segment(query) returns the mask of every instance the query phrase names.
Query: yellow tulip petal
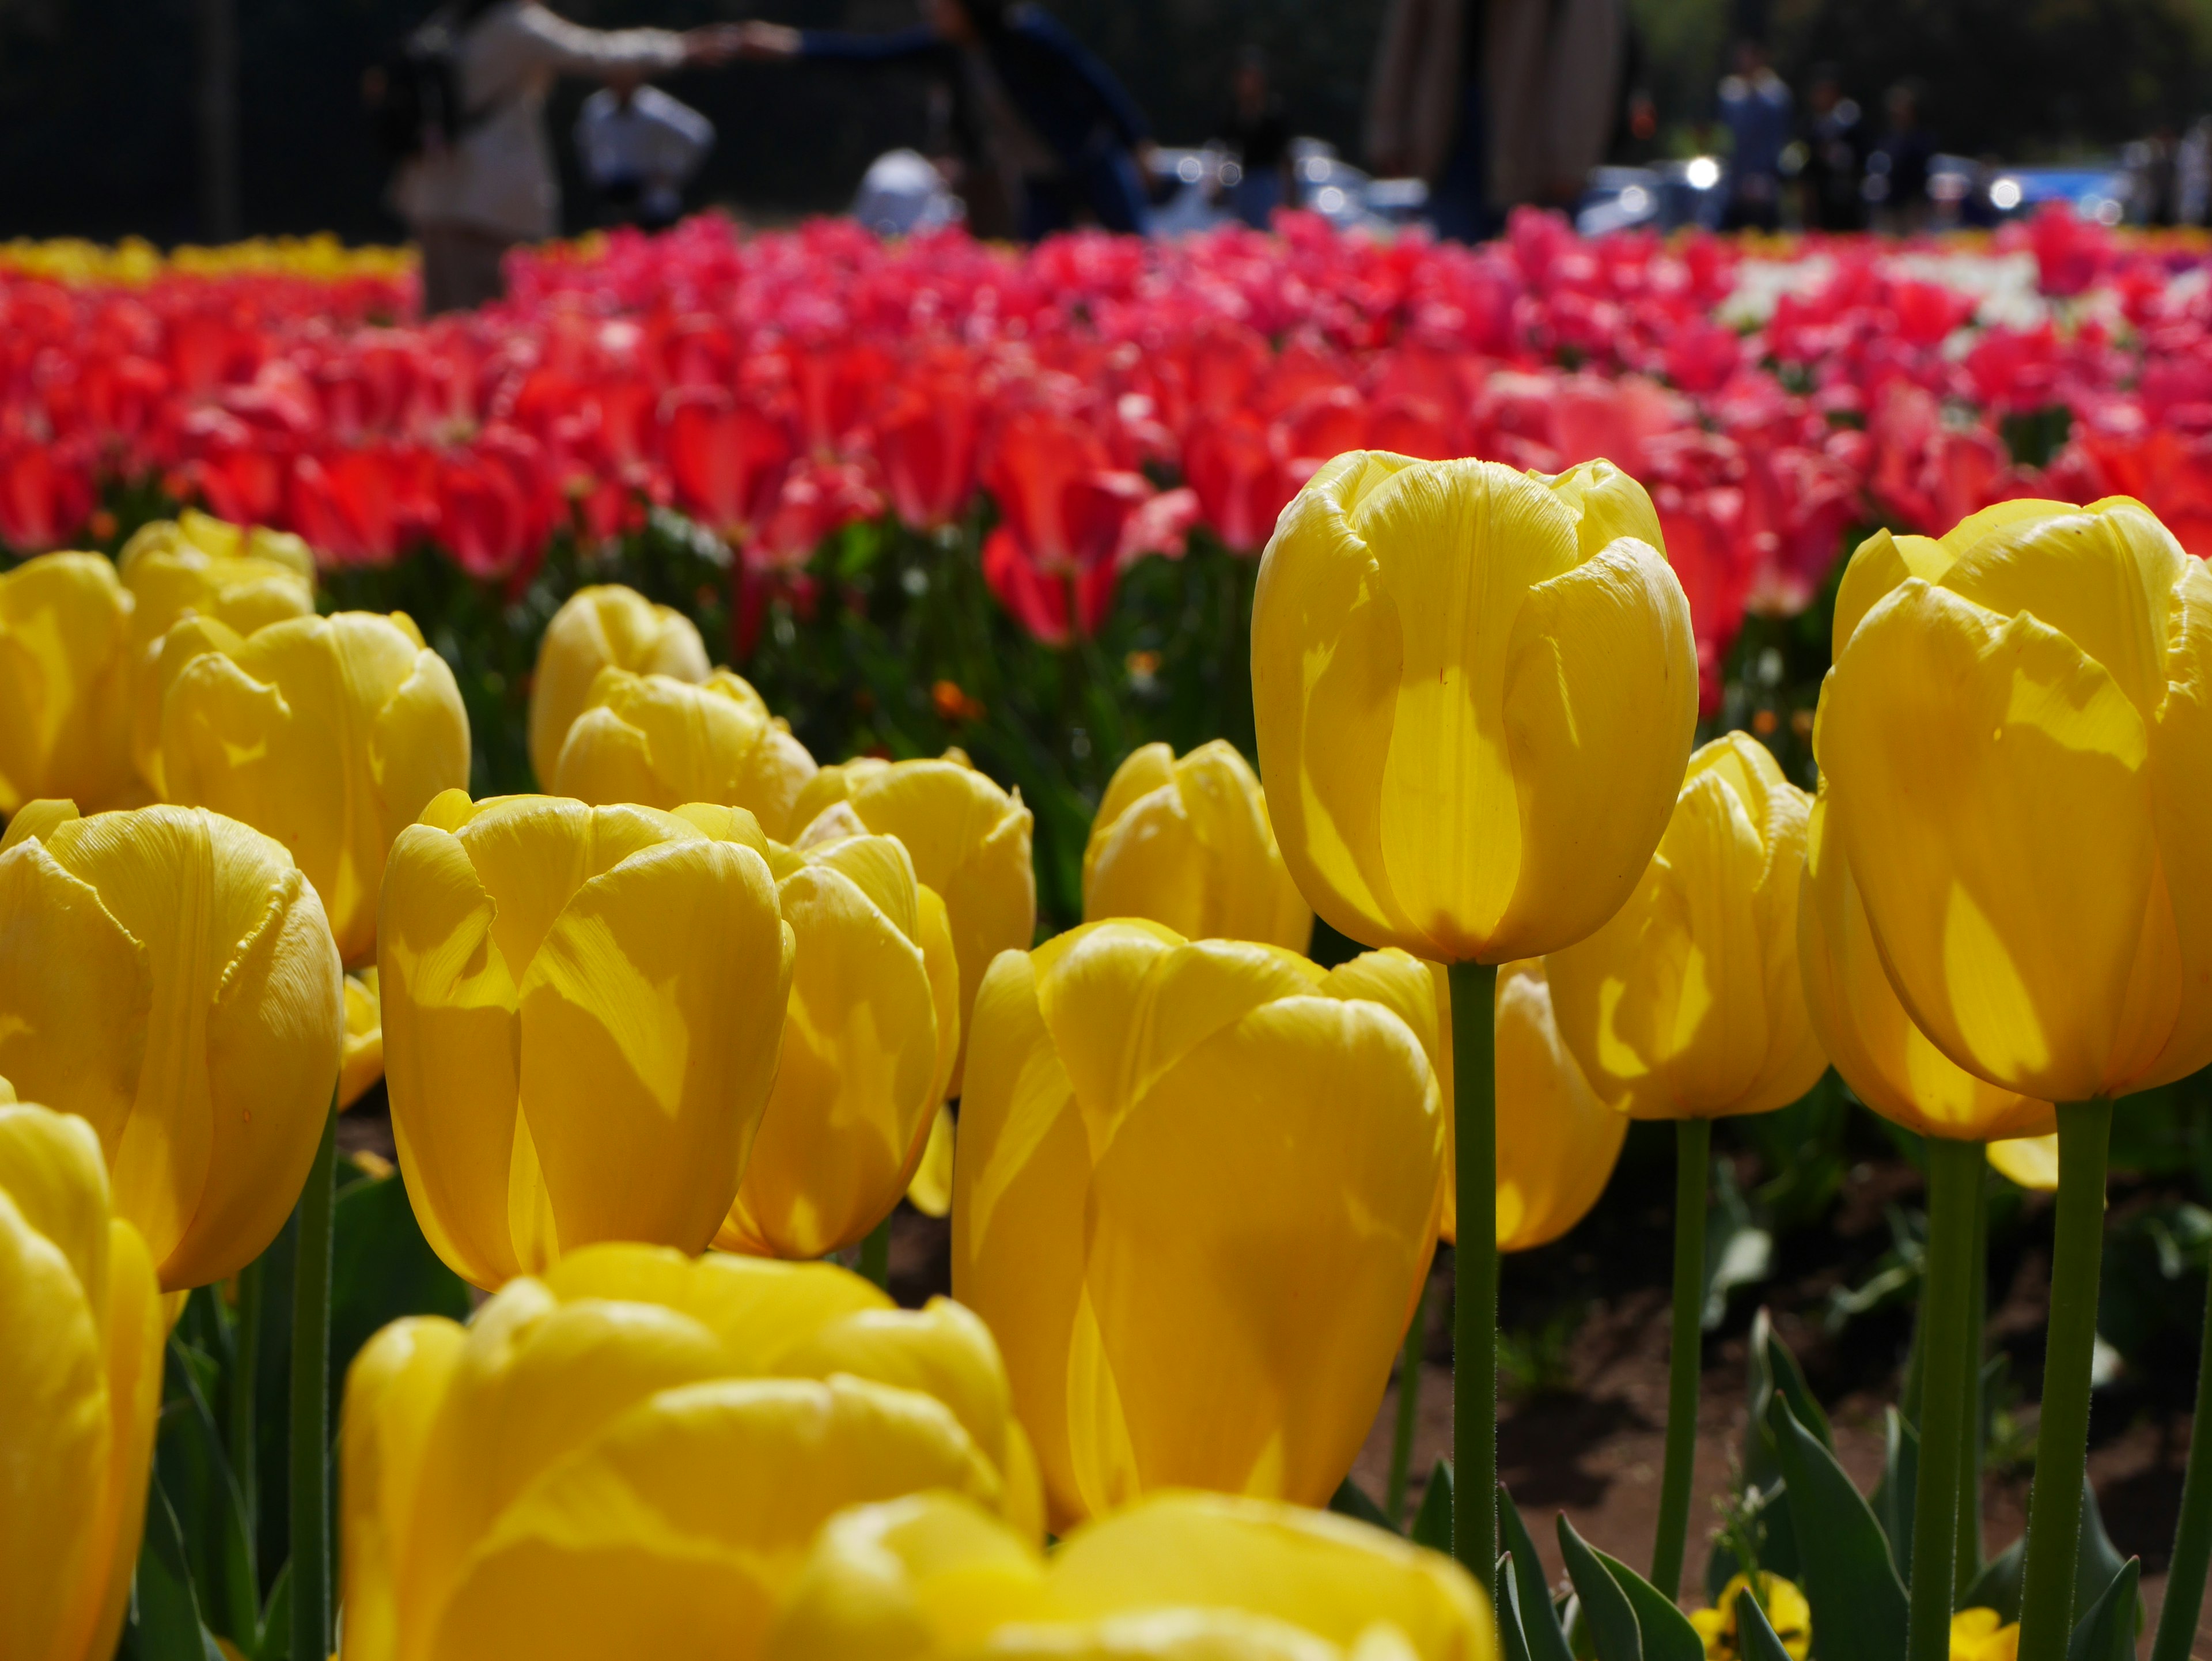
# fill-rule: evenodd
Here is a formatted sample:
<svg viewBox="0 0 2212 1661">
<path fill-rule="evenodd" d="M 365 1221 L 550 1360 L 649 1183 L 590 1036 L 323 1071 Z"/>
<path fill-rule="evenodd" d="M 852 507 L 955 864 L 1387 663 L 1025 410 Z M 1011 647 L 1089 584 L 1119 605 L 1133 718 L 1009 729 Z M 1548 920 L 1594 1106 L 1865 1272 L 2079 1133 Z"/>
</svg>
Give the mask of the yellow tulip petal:
<svg viewBox="0 0 2212 1661">
<path fill-rule="evenodd" d="M 1079 928 L 1054 940 L 1033 955 L 1036 972 L 1031 996 L 1075 1093 L 1093 1149 L 1102 1147 L 1123 1098 L 1126 1037 L 1149 995 L 1150 977 L 1156 964 L 1185 942 L 1160 925 L 1123 920 Z M 1259 991 L 1221 1019 L 1230 1019 L 1267 995 Z M 1264 980 L 1274 967 L 1262 963 L 1258 972 Z M 980 999 L 975 1025 L 982 1022 Z"/>
<path fill-rule="evenodd" d="M 741 845 L 703 840 L 648 849 L 583 884 L 548 932 L 520 985 L 520 1098 L 564 1245 L 632 1238 L 702 1250 L 714 1236 L 733 1198 L 773 1084 L 792 975 L 793 948 L 764 861 Z"/>
<path fill-rule="evenodd" d="M 1831 819 L 1860 887 L 1871 929 L 1901 1001 L 1917 1025 L 1956 1062 L 1994 1083 L 2044 1100 L 2081 1100 L 2110 1087 L 2130 1027 L 2166 1031 L 2173 1019 L 2123 1018 L 2157 864 L 2145 775 L 2148 739 L 2141 716 L 2111 676 L 2032 616 L 2003 620 L 1943 590 L 1910 581 L 1867 615 L 1832 675 L 1820 727 L 1821 761 L 1832 782 Z M 2099 880 L 2080 881 L 2080 849 L 2098 849 Z"/>
<path fill-rule="evenodd" d="M 464 1329 L 455 1323 L 437 1317 L 408 1317 L 385 1326 L 360 1350 L 348 1370 L 339 1434 L 341 1585 L 348 1661 L 399 1661 L 398 1583 L 429 1433 L 465 1342 Z"/>
<path fill-rule="evenodd" d="M 2212 869 L 2194 851 L 2212 844 L 2212 573 L 2200 560 L 2190 559 L 2175 592 L 2169 619 L 2166 701 L 2149 734 L 2149 776 L 2162 873 L 2177 935 L 2177 976 L 2184 988 L 2201 989 L 2212 984 Z M 2142 1090 L 2185 1076 L 2212 1062 L 2212 999 L 2185 993 L 2173 1026 L 2154 1059 L 2137 1068 L 2124 1087 Z"/>
<path fill-rule="evenodd" d="M 949 1106 L 940 1103 L 933 1115 L 923 1155 L 908 1183 L 907 1201 L 925 1215 L 941 1219 L 951 1214 L 956 1135 L 954 1118 Z"/>
<path fill-rule="evenodd" d="M 2058 1150 L 2056 1133 L 2041 1135 L 1991 1141 L 1987 1148 L 1988 1162 L 2009 1180 L 2024 1188 L 2055 1193 L 2058 1183 Z"/>
<path fill-rule="evenodd" d="M 1322 1501 L 1336 1488 L 1370 1425 L 1432 1244 L 1443 1138 L 1425 1057 L 1405 1025 L 1375 1004 L 1290 996 L 1255 1010 L 1189 1051 L 1131 1108 L 1097 1166 L 1087 1213 L 1088 1288 L 1144 1485 L 1186 1484 Z"/>
<path fill-rule="evenodd" d="M 1585 560 L 1598 554 L 1616 540 L 1626 537 L 1663 552 L 1664 540 L 1656 510 L 1642 483 L 1610 461 L 1601 459 L 1582 464 L 1565 473 L 1550 477 L 1533 471 L 1527 477 L 1547 488 L 1577 518 L 1577 543 Z"/>
<path fill-rule="evenodd" d="M 128 616 L 131 602 L 104 556 L 64 551 L 38 557 L 0 575 L 0 814 L 12 814 L 27 800 L 45 797 L 76 799 L 89 811 L 122 806 L 131 789 Z"/>
<path fill-rule="evenodd" d="M 699 835 L 695 827 L 669 813 L 630 805 L 594 808 L 557 798 L 520 797 L 477 805 L 457 833 L 495 909 L 491 936 L 518 983 L 526 972 L 549 930 L 580 887 L 643 849 Z"/>
<path fill-rule="evenodd" d="M 350 1107 L 382 1080 L 384 1071 L 382 1025 L 377 970 L 372 968 L 345 978 L 346 1031 L 343 1047 L 338 1099 L 340 1111 Z"/>
<path fill-rule="evenodd" d="M 631 589 L 617 587 L 594 587 L 580 590 L 561 606 L 542 639 L 532 684 L 528 740 L 532 769 L 542 786 L 551 788 L 568 730 L 587 704 L 590 689 L 600 669 L 611 664 L 640 674 L 665 674 L 691 683 L 705 681 L 711 670 L 697 628 L 679 612 L 652 604 Z"/>
<path fill-rule="evenodd" d="M 1601 1102 L 1559 1037 L 1541 960 L 1509 964 L 1498 977 L 1496 1040 L 1498 1248 L 1505 1252 L 1528 1250 L 1555 1239 L 1573 1227 L 1595 1204 L 1610 1177 L 1626 1135 L 1627 1121 Z"/>
<path fill-rule="evenodd" d="M 99 1570 L 100 1594 L 86 1603 L 90 1631 L 79 1652 L 91 1658 L 111 1655 L 119 1638 L 132 1591 L 132 1573 L 138 1556 L 163 1385 L 162 1358 L 171 1323 L 162 1311 L 153 1262 L 138 1232 L 120 1218 L 111 1220 L 106 1316 L 107 1403 L 112 1429 L 100 1523 L 94 1536 L 104 1547 L 105 1561 Z"/>
<path fill-rule="evenodd" d="M 0 1194 L 7 1195 L 22 1224 L 59 1251 L 82 1289 L 88 1305 L 104 1319 L 110 1242 L 109 1183 L 97 1136 L 82 1118 L 37 1106 L 0 1106 Z"/>
<path fill-rule="evenodd" d="M 0 835 L 0 853 L 33 837 L 44 837 L 59 824 L 79 817 L 75 803 L 66 799 L 40 799 L 25 803 L 7 822 L 4 835 Z"/>
</svg>

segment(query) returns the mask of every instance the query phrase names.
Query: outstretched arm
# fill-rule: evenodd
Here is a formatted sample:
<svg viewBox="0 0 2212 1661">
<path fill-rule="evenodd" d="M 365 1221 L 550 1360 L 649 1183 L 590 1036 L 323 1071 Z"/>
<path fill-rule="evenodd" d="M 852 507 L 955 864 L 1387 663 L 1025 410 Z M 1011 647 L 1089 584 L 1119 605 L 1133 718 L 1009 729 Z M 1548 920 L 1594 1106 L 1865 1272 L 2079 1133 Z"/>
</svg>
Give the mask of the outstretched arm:
<svg viewBox="0 0 2212 1661">
<path fill-rule="evenodd" d="M 739 32 L 738 55 L 750 58 L 784 60 L 800 58 L 818 61 L 866 63 L 908 62 L 938 55 L 944 50 L 943 38 L 927 27 L 887 33 L 865 33 L 817 30 L 803 31 L 779 25 L 756 22 L 744 25 Z"/>
<path fill-rule="evenodd" d="M 1109 122 L 1124 144 L 1137 149 L 1150 146 L 1149 125 L 1143 113 L 1108 67 L 1076 38 L 1048 15 L 1027 8 L 1017 26 L 1060 56 L 1072 70 L 1087 83 L 1105 110 Z"/>
<path fill-rule="evenodd" d="M 512 24 L 539 60 L 565 75 L 605 78 L 623 75 L 646 76 L 671 70 L 693 62 L 715 62 L 730 56 L 738 43 L 734 33 L 725 28 L 696 29 L 682 33 L 657 28 L 592 29 L 568 21 L 543 5 L 532 3 L 517 9 Z"/>
</svg>

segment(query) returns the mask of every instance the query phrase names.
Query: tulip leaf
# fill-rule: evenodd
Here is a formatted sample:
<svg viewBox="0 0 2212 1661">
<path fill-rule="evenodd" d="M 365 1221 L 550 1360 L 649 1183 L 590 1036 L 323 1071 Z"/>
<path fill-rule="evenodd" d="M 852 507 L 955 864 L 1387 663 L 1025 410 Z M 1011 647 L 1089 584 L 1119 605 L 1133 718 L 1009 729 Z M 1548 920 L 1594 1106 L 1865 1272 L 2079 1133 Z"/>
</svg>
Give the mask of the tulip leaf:
<svg viewBox="0 0 2212 1661">
<path fill-rule="evenodd" d="M 1501 1661 L 1534 1661 L 1524 1634 L 1522 1607 L 1516 1580 L 1512 1555 L 1509 1552 L 1498 1559 L 1492 1584 Z"/>
<path fill-rule="evenodd" d="M 136 1571 L 129 1644 L 136 1661 L 222 1661 L 221 1652 L 202 1623 L 183 1539 L 173 1509 L 157 1477 L 149 1490 L 144 1531 Z"/>
<path fill-rule="evenodd" d="M 1498 1487 L 1500 1530 L 1510 1561 L 1516 1598 L 1522 1613 L 1520 1621 L 1531 1661 L 1572 1661 L 1571 1648 L 1558 1621 L 1539 1554 L 1507 1489 L 1502 1482 Z"/>
<path fill-rule="evenodd" d="M 1771 1427 L 1791 1498 L 1793 1519 L 1805 1539 L 1820 1544 L 1802 1555 L 1803 1584 L 1825 1661 L 1893 1661 L 1905 1652 L 1907 1625 L 1906 1595 L 1876 1517 L 1826 1445 L 1800 1423 L 1784 1396 L 1778 1393 L 1769 1409 Z"/>
<path fill-rule="evenodd" d="M 1454 1481 L 1450 1464 L 1440 1458 L 1434 1467 L 1409 1535 L 1413 1542 L 1449 1555 L 1453 1549 Z"/>
<path fill-rule="evenodd" d="M 252 1661 L 289 1661 L 291 1636 L 290 1621 L 290 1565 L 289 1561 L 278 1572 L 262 1614 L 262 1641 Z"/>
<path fill-rule="evenodd" d="M 1745 1661 L 1791 1661 L 1791 1658 L 1757 1601 L 1747 1588 L 1738 1593 L 1735 1614 L 1738 1652 Z"/>
<path fill-rule="evenodd" d="M 1597 1553 L 1584 1542 L 1563 1512 L 1557 1519 L 1558 1536 L 1568 1573 L 1575 1587 L 1583 1623 L 1593 1641 L 1597 1661 L 1645 1661 L 1638 1612 L 1626 1591 Z M 1702 1646 L 1696 1652 L 1697 1661 L 1702 1661 Z"/>
<path fill-rule="evenodd" d="M 2087 1610 L 2102 1595 L 2109 1591 L 2124 1563 L 2110 1538 L 2092 1485 L 2084 1469 L 2081 1533 L 2077 1553 L 2076 1585 L 2074 1606 L 2076 1610 Z"/>
<path fill-rule="evenodd" d="M 1672 1599 L 1621 1561 L 1594 1548 L 1592 1554 L 1619 1585 L 1636 1613 L 1644 1661 L 1705 1661 L 1705 1645 L 1697 1630 Z"/>
<path fill-rule="evenodd" d="M 2140 1571 L 2139 1559 L 2129 1558 L 2075 1625 L 2068 1647 L 2067 1661 L 2134 1661 L 2138 1620 L 2137 1590 Z"/>
<path fill-rule="evenodd" d="M 1885 1409 L 1885 1469 L 1869 1502 L 1890 1545 L 1893 1563 L 1902 1579 L 1910 1576 L 1919 1439 L 1917 1433 L 1893 1406 Z"/>
<path fill-rule="evenodd" d="M 342 1189 L 336 1201 L 332 1259 L 331 1386 L 333 1393 L 333 1423 L 347 1368 L 362 1346 L 387 1323 L 407 1315 L 440 1315 L 465 1323 L 471 1311 L 467 1287 L 434 1253 L 422 1234 L 398 1173 L 353 1181 Z"/>
<path fill-rule="evenodd" d="M 1960 1600 L 1960 1608 L 1986 1607 L 1996 1610 L 2007 1624 L 2019 1620 L 2022 1597 L 2025 1543 L 2025 1536 L 2017 1540 L 1983 1567 Z"/>
<path fill-rule="evenodd" d="M 1340 1483 L 1329 1502 L 1328 1509 L 1335 1513 L 1349 1517 L 1393 1533 L 1397 1533 L 1396 1525 L 1378 1504 L 1348 1475 Z"/>
<path fill-rule="evenodd" d="M 209 1356 L 172 1336 L 168 1348 L 167 1393 L 158 1431 L 156 1462 L 165 1493 L 170 1497 L 203 1614 L 214 1628 L 236 1640 L 250 1644 L 258 1639 L 260 1598 L 254 1547 L 246 1520 L 247 1513 L 208 1402 Z M 193 1303 L 213 1299 L 211 1290 L 194 1293 Z"/>
</svg>

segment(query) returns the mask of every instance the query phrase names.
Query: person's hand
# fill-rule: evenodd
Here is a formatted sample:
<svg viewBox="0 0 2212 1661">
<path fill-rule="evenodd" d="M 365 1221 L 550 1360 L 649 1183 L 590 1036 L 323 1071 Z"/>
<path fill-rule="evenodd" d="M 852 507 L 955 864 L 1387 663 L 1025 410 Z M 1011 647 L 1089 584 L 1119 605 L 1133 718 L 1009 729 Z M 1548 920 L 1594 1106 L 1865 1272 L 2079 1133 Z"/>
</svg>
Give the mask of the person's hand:
<svg viewBox="0 0 2212 1661">
<path fill-rule="evenodd" d="M 738 54 L 741 49 L 743 25 L 724 24 L 696 27 L 685 32 L 683 38 L 686 63 L 712 67 L 725 63 Z"/>
<path fill-rule="evenodd" d="M 783 60 L 794 58 L 801 53 L 802 40 L 798 29 L 764 21 L 750 21 L 736 27 L 738 57 L 756 60 Z"/>
<path fill-rule="evenodd" d="M 1147 179 L 1157 177 L 1159 172 L 1159 159 L 1158 147 L 1150 138 L 1139 139 L 1133 147 L 1133 157 L 1142 176 Z"/>
</svg>

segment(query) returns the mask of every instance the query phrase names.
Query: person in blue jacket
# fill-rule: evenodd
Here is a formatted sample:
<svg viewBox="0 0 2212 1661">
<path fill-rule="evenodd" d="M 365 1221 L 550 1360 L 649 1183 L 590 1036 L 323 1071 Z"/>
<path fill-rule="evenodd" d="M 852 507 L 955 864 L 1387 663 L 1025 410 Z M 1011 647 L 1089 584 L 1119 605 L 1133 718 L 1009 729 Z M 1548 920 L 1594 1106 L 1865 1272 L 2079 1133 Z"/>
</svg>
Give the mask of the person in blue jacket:
<svg viewBox="0 0 2212 1661">
<path fill-rule="evenodd" d="M 1029 241 L 1073 226 L 1083 210 L 1109 231 L 1142 232 L 1149 215 L 1142 168 L 1152 148 L 1144 117 L 1109 70 L 1058 22 L 1036 5 L 999 0 L 926 0 L 927 22 L 915 28 L 876 34 L 797 29 L 758 21 L 743 26 L 739 54 L 755 58 L 915 66 L 937 76 L 954 90 L 955 122 L 970 166 L 993 176 L 982 183 L 1002 193 L 1018 234 Z"/>
</svg>

